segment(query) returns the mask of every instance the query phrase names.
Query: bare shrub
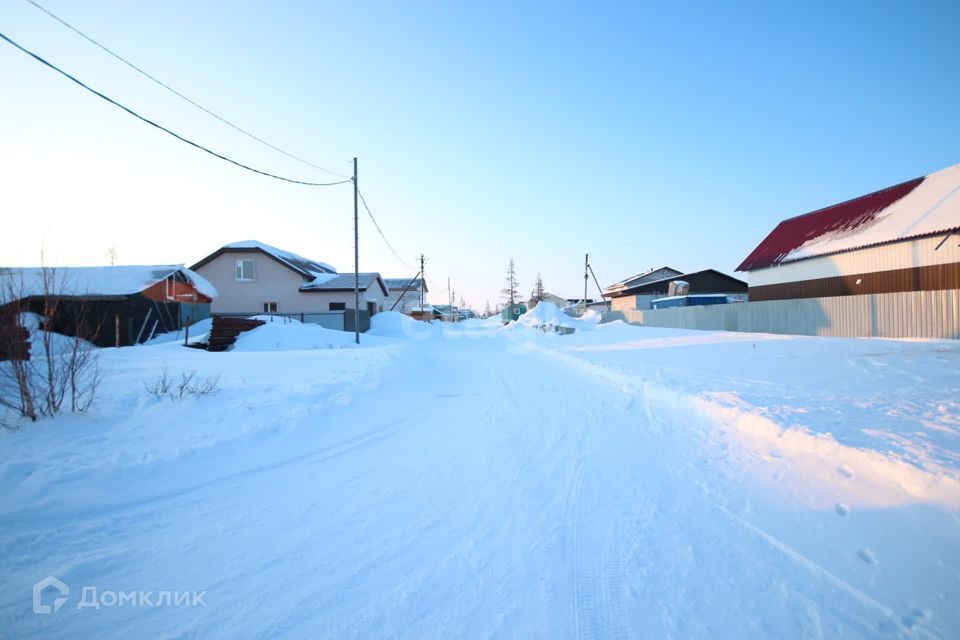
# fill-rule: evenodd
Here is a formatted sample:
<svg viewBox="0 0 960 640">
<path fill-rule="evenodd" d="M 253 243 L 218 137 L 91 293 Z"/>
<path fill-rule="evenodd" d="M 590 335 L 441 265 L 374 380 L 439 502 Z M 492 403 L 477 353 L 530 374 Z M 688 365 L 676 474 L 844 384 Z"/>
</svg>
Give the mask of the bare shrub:
<svg viewBox="0 0 960 640">
<path fill-rule="evenodd" d="M 19 339 L 17 330 L 22 324 L 22 320 L 35 310 L 39 318 L 37 326 L 31 326 L 30 339 L 39 346 L 27 360 L 14 359 L 0 363 L 0 426 L 15 428 L 25 419 L 35 421 L 41 417 L 52 417 L 67 408 L 72 412 L 86 411 L 92 404 L 102 378 L 97 348 L 84 338 L 95 339 L 99 327 L 90 327 L 86 304 L 76 301 L 69 310 L 61 310 L 62 300 L 70 298 L 70 293 L 56 269 L 42 266 L 38 272 L 26 275 L 24 270 L 7 270 L 0 272 L 0 352 L 10 353 L 16 349 L 13 342 Z M 73 327 L 76 335 L 68 337 L 53 332 L 53 323 L 63 314 L 70 316 L 66 324 Z"/>
<path fill-rule="evenodd" d="M 219 393 L 219 376 L 200 378 L 195 371 L 181 372 L 179 380 L 170 375 L 168 367 L 164 366 L 160 375 L 155 381 L 143 383 L 148 394 L 158 398 L 168 398 L 172 400 L 179 400 L 189 396 L 204 396 Z"/>
</svg>

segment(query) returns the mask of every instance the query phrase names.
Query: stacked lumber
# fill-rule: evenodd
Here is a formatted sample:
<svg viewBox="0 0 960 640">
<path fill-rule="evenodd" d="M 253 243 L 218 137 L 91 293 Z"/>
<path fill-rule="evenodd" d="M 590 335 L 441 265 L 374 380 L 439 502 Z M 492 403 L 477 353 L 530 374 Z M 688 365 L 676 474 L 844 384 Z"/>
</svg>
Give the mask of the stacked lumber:
<svg viewBox="0 0 960 640">
<path fill-rule="evenodd" d="M 209 351 L 218 352 L 225 351 L 231 347 L 241 333 L 257 328 L 266 323 L 261 320 L 246 318 L 215 316 L 213 321 L 206 348 Z"/>
</svg>

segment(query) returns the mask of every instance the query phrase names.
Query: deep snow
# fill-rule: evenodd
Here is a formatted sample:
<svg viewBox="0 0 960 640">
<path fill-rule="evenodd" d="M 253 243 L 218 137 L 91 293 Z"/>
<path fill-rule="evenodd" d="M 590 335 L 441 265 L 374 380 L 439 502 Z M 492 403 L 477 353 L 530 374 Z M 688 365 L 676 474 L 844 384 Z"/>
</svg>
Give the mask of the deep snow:
<svg viewBox="0 0 960 640">
<path fill-rule="evenodd" d="M 66 416 L 0 435 L 0 557 L 4 558 L 0 637 L 400 637 L 687 638 L 854 637 L 952 638 L 960 636 L 960 445 L 960 343 L 812 338 L 656 329 L 579 321 L 573 335 L 560 336 L 516 323 L 505 329 L 496 321 L 427 325 L 384 313 L 360 349 L 321 348 L 296 324 L 276 324 L 259 350 L 207 353 L 168 343 L 102 352 L 108 375 L 96 410 L 85 416 Z M 206 607 L 77 607 L 83 585 L 117 591 L 206 590 Z M 174 401 L 151 397 L 143 387 L 164 368 L 221 378 L 218 395 Z M 31 587 L 50 574 L 72 588 L 67 604 L 52 616 L 31 613 Z"/>
</svg>

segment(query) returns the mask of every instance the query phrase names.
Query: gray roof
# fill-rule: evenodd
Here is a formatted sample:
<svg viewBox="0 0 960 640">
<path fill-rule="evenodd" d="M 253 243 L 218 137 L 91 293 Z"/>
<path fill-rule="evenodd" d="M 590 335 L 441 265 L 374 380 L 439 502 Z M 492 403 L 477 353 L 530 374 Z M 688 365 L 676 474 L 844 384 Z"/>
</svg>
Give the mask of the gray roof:
<svg viewBox="0 0 960 640">
<path fill-rule="evenodd" d="M 353 290 L 355 285 L 355 275 L 352 273 L 344 273 L 342 274 L 335 274 L 325 278 L 321 277 L 313 282 L 307 283 L 300 287 L 300 291 L 308 292 L 313 291 L 336 291 Z M 375 284 L 379 284 L 383 291 L 384 295 L 388 295 L 388 290 L 379 274 L 375 272 L 359 273 L 359 286 L 360 290 L 366 290 Z"/>
<path fill-rule="evenodd" d="M 337 273 L 335 269 L 330 265 L 322 262 L 310 260 L 294 253 L 277 248 L 255 240 L 247 240 L 227 244 L 190 267 L 195 271 L 225 252 L 248 252 L 253 251 L 265 254 L 306 278 L 311 280 L 329 274 Z"/>
<path fill-rule="evenodd" d="M 604 288 L 604 293 L 614 292 L 637 286 L 646 283 L 666 278 L 671 278 L 681 275 L 681 271 L 665 266 L 660 268 L 648 270 L 625 279 Z"/>
<path fill-rule="evenodd" d="M 422 278 L 384 278 L 383 280 L 389 290 L 402 292 L 409 285 L 409 290 L 419 290 L 422 283 L 424 291 L 428 291 L 427 285 Z"/>
</svg>

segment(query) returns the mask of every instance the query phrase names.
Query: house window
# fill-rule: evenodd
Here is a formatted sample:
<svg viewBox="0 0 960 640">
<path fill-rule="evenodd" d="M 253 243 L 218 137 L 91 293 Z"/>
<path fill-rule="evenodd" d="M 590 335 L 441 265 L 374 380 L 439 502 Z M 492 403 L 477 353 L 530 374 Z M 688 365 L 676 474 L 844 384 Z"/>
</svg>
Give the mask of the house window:
<svg viewBox="0 0 960 640">
<path fill-rule="evenodd" d="M 165 294 L 166 300 L 171 301 L 175 300 L 175 295 L 176 287 L 175 278 L 174 274 L 172 274 L 166 278 L 165 285 Z"/>
<path fill-rule="evenodd" d="M 262 305 L 263 309 L 263 313 L 277 313 L 278 309 L 278 305 L 277 302 L 263 302 Z"/>
<path fill-rule="evenodd" d="M 255 281 L 255 260 L 236 260 L 236 281 Z"/>
<path fill-rule="evenodd" d="M 340 302 L 329 302 L 329 311 L 346 311 L 346 303 Z"/>
</svg>

